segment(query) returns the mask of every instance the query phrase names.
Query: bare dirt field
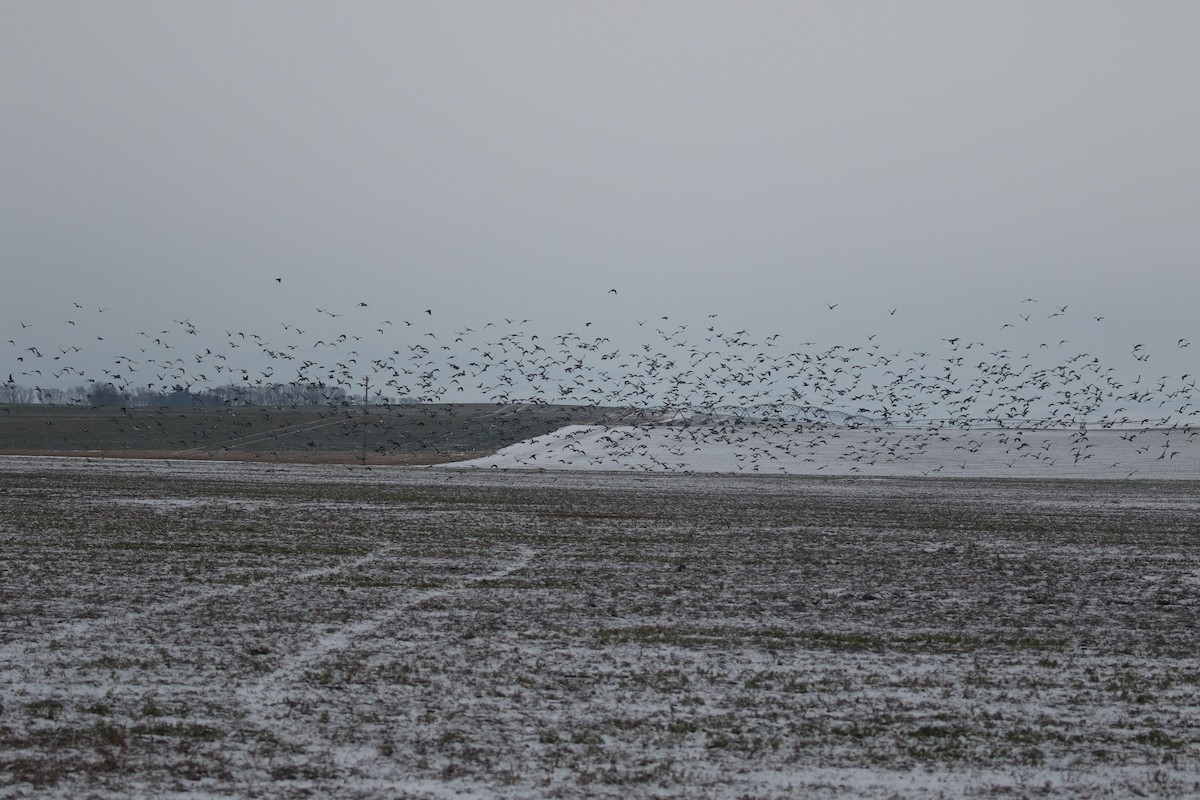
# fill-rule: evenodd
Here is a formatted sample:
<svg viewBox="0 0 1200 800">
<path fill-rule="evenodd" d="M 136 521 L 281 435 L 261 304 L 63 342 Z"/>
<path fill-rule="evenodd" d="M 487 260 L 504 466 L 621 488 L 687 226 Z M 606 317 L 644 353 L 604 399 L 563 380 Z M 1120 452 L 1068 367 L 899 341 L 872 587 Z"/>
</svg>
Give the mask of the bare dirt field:
<svg viewBox="0 0 1200 800">
<path fill-rule="evenodd" d="M 9 797 L 879 797 L 1193 797 L 1200 794 L 1200 483 L 1189 481 L 962 479 L 539 472 L 0 457 L 0 796 Z"/>
</svg>

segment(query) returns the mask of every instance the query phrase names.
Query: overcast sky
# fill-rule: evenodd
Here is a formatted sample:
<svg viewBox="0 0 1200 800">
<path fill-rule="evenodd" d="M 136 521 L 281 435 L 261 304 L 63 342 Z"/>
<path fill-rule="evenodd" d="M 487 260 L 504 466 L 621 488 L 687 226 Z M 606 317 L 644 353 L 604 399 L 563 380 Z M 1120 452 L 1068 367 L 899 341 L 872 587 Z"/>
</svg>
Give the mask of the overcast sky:
<svg viewBox="0 0 1200 800">
<path fill-rule="evenodd" d="M 1145 340 L 1163 349 L 1163 370 L 1179 337 L 1200 339 L 1200 91 L 1200 4 L 1193 2 L 503 2 L 10 2 L 0 3 L 0 328 L 17 343 L 84 328 L 93 350 L 103 307 L 130 332 L 187 317 L 206 333 L 311 322 L 319 306 L 401 320 L 431 309 L 454 326 L 520 316 L 559 332 L 593 319 L 616 330 L 652 316 L 700 322 L 715 312 L 730 324 L 798 341 L 844 341 L 877 332 L 904 349 L 956 335 L 1001 342 L 1032 296 L 1045 316 L 1067 304 L 1074 346 L 1120 353 Z M 0 355 L 5 372 L 15 369 L 13 344 Z"/>
</svg>

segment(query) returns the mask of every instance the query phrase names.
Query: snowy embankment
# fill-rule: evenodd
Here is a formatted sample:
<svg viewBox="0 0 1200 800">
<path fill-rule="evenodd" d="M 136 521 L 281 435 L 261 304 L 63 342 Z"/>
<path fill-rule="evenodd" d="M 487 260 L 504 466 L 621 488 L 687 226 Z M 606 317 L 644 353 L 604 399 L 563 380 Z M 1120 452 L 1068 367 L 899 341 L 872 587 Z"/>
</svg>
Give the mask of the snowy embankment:
<svg viewBox="0 0 1200 800">
<path fill-rule="evenodd" d="M 717 426 L 572 426 L 507 447 L 488 457 L 441 466 L 451 468 L 677 471 L 715 473 L 755 472 L 785 474 L 894 476 L 1190 479 L 1200 477 L 1200 445 L 1194 429 L 1176 428 L 1136 430 L 1029 430 L 1010 428 L 916 430 L 912 429 L 827 427 L 802 429 L 785 425 L 731 423 Z"/>
</svg>

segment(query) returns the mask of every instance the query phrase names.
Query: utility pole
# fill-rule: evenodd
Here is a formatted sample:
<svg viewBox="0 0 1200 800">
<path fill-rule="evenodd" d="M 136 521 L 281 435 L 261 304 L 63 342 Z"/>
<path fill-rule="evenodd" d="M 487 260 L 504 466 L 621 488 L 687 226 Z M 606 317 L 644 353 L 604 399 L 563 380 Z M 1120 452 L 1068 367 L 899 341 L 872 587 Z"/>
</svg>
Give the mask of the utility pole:
<svg viewBox="0 0 1200 800">
<path fill-rule="evenodd" d="M 363 381 L 364 389 L 363 409 L 362 442 L 361 460 L 363 465 L 366 466 L 367 454 L 367 427 L 369 412 L 368 408 L 369 404 L 369 376 L 365 376 Z"/>
</svg>

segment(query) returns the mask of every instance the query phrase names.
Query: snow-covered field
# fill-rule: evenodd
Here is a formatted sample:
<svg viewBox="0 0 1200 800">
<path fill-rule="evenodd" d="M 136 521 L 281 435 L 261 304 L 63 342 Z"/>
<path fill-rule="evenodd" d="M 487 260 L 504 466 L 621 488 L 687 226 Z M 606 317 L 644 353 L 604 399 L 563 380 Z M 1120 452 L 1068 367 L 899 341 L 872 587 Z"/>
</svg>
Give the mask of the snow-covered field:
<svg viewBox="0 0 1200 800">
<path fill-rule="evenodd" d="M 735 452 L 694 456 L 693 473 L 467 470 L 0 458 L 0 797 L 881 797 L 1193 797 L 1200 794 L 1200 485 L 1192 480 L 1096 480 L 964 477 L 973 470 L 919 454 L 894 469 L 936 477 L 836 477 L 699 473 L 739 459 Z M 507 463 L 549 460 L 554 441 L 506 453 Z M 1161 462 L 1196 464 L 1181 435 Z M 1000 475 L 1037 475 L 1043 460 L 1023 457 Z M 834 458 L 827 470 L 868 472 L 880 464 Z M 1136 478 L 1170 477 L 1120 451 Z M 557 451 L 596 432 L 563 432 Z M 1095 443 L 1087 463 L 1127 441 Z"/>
<path fill-rule="evenodd" d="M 1096 478 L 1200 478 L 1200 428 L 1057 430 L 946 427 L 942 429 L 811 427 L 726 422 L 720 425 L 573 426 L 510 446 L 492 456 L 446 466 L 516 469 L 677 471 L 719 473 L 756 472 L 808 475 Z"/>
</svg>

